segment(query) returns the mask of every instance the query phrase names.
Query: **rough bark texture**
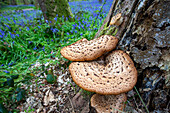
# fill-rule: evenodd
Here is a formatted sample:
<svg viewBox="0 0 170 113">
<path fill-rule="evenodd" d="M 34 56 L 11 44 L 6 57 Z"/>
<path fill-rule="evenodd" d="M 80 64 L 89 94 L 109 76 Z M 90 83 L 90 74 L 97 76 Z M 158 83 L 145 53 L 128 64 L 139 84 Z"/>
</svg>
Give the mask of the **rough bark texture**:
<svg viewBox="0 0 170 113">
<path fill-rule="evenodd" d="M 29 5 L 29 2 L 27 0 L 23 0 L 24 5 Z"/>
<path fill-rule="evenodd" d="M 45 3 L 45 0 L 37 0 L 42 11 L 43 12 L 44 20 L 48 20 L 48 18 L 46 14 L 47 10 Z"/>
<path fill-rule="evenodd" d="M 17 5 L 17 4 L 16 0 L 11 0 L 11 5 Z"/>
<path fill-rule="evenodd" d="M 102 0 L 98 0 L 100 4 L 101 2 L 102 4 Z"/>
<path fill-rule="evenodd" d="M 38 0 L 34 0 L 34 2 L 33 2 L 36 8 L 36 9 L 40 9 L 39 8 Z"/>
<path fill-rule="evenodd" d="M 121 49 L 127 52 L 131 57 L 134 61 L 138 70 L 138 76 L 139 74 L 137 85 L 136 85 L 142 95 L 143 99 L 147 106 L 151 112 L 157 106 L 161 106 L 166 107 L 160 102 L 155 103 L 155 99 L 153 96 L 151 99 L 151 95 L 154 95 L 158 90 L 168 92 L 168 88 L 170 87 L 170 71 L 169 73 L 170 65 L 170 48 L 169 50 L 170 44 L 170 31 L 169 33 L 170 27 L 170 0 L 114 0 L 108 15 L 105 20 L 102 26 L 96 34 L 95 38 L 103 34 L 109 33 L 112 34 L 115 32 L 115 28 L 117 29 L 116 37 L 119 38 L 119 43 L 117 49 Z M 122 13 L 123 21 L 120 26 L 109 26 L 112 17 L 118 13 Z M 165 96 L 166 99 L 169 99 L 169 96 Z M 164 101 L 165 104 L 168 104 L 168 101 Z M 158 105 L 158 103 L 161 104 L 162 105 Z M 113 29 L 114 27 L 114 30 L 110 30 Z M 157 94 L 160 95 L 162 94 Z"/>
<path fill-rule="evenodd" d="M 67 0 L 38 0 L 39 4 L 44 16 L 45 20 L 51 21 L 52 23 L 54 22 L 54 18 L 55 18 L 57 14 L 59 18 L 60 17 L 64 16 L 63 20 L 64 19 L 66 19 L 66 17 L 70 20 L 72 20 L 73 15 L 70 8 L 68 3 Z"/>
</svg>

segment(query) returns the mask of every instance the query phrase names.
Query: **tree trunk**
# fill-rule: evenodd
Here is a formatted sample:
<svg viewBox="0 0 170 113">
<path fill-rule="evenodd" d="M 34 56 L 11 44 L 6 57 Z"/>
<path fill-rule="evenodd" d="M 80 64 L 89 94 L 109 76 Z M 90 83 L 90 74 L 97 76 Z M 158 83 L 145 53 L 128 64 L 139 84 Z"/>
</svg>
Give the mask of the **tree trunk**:
<svg viewBox="0 0 170 113">
<path fill-rule="evenodd" d="M 34 1 L 37 1 L 35 0 L 30 0 L 30 4 L 34 4 Z"/>
<path fill-rule="evenodd" d="M 11 5 L 17 5 L 17 4 L 16 0 L 11 0 Z"/>
<path fill-rule="evenodd" d="M 98 0 L 100 4 L 101 2 L 102 4 L 102 0 Z"/>
<path fill-rule="evenodd" d="M 4 0 L 0 0 L 0 8 L 3 6 L 8 4 L 9 6 L 9 1 Z"/>
<path fill-rule="evenodd" d="M 29 5 L 29 2 L 27 0 L 23 0 L 24 5 Z"/>
<path fill-rule="evenodd" d="M 40 9 L 39 8 L 38 0 L 34 0 L 34 4 L 36 8 L 36 9 Z"/>
<path fill-rule="evenodd" d="M 59 17 L 65 16 L 64 17 L 64 19 L 69 18 L 67 19 L 72 20 L 73 14 L 72 15 L 71 10 L 67 1 L 68 0 L 38 0 L 40 7 L 43 13 L 44 19 L 52 22 L 53 23 L 54 23 L 54 19 L 56 16 L 57 14 L 58 16 Z"/>
<path fill-rule="evenodd" d="M 170 87 L 170 48 L 169 50 L 170 44 L 170 15 L 169 11 L 170 11 L 170 0 L 114 0 L 110 10 L 102 26 L 96 34 L 95 37 L 96 38 L 103 34 L 114 34 L 115 32 L 114 26 L 118 30 L 115 36 L 119 39 L 119 43 L 117 49 L 121 49 L 127 52 L 131 57 L 134 61 L 138 72 L 138 81 L 136 86 L 149 110 L 152 111 L 156 109 L 163 109 L 167 107 L 168 103 L 168 97 L 166 93 L 164 98 L 159 99 L 159 103 L 156 99 L 161 96 L 161 92 L 168 92 Z M 109 25 L 112 17 L 118 13 L 122 13 L 123 22 L 119 26 Z M 141 110 L 145 111 L 143 105 L 140 100 L 138 108 L 142 106 Z"/>
</svg>

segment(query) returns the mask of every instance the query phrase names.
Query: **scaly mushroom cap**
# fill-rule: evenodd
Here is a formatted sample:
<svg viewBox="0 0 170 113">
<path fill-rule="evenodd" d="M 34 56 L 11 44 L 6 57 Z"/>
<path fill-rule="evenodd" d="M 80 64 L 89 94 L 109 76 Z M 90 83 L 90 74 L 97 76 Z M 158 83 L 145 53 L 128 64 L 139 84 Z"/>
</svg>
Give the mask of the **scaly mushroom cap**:
<svg viewBox="0 0 170 113">
<path fill-rule="evenodd" d="M 110 25 L 114 25 L 118 26 L 122 23 L 123 19 L 121 15 L 121 13 L 116 14 L 118 15 L 113 16 L 111 20 Z"/>
<path fill-rule="evenodd" d="M 61 49 L 61 54 L 67 59 L 73 61 L 87 61 L 96 59 L 102 55 L 106 52 L 113 50 L 116 46 L 118 42 L 118 39 L 115 37 L 111 35 L 104 35 L 102 36 L 98 37 L 100 38 L 94 39 L 89 41 L 86 39 L 85 38 L 78 41 L 72 44 Z"/>
<path fill-rule="evenodd" d="M 95 92 L 99 94 L 115 94 L 115 95 L 126 92 L 132 89 L 136 83 L 137 81 L 137 71 L 132 60 L 131 59 L 127 54 L 120 50 L 115 50 L 117 51 L 113 51 L 107 56 L 105 61 L 106 65 L 103 65 L 96 62 L 98 61 L 86 62 L 72 62 L 69 67 L 69 70 L 73 79 L 76 84 L 85 90 L 87 90 L 91 92 Z"/>
<path fill-rule="evenodd" d="M 98 113 L 119 113 L 117 112 L 122 111 L 125 106 L 125 101 L 126 103 L 127 98 L 125 93 L 123 93 L 119 95 L 104 95 L 94 94 L 91 98 L 91 105 L 97 112 Z"/>
</svg>

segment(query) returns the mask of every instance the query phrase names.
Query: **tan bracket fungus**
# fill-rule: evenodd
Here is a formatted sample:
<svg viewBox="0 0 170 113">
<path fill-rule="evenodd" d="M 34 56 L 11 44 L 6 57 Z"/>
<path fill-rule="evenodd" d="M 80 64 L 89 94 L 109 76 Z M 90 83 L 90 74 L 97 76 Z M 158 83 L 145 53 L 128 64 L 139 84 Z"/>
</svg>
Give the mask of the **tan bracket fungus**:
<svg viewBox="0 0 170 113">
<path fill-rule="evenodd" d="M 118 42 L 118 39 L 110 35 L 104 35 L 96 39 L 89 41 L 86 39 L 82 39 L 66 47 L 65 47 L 61 50 L 61 54 L 66 58 L 72 61 L 87 61 L 85 62 L 72 62 L 69 67 L 69 70 L 71 74 L 73 81 L 79 86 L 83 89 L 91 92 L 95 92 L 98 94 L 94 94 L 91 99 L 91 106 L 95 108 L 96 109 L 98 113 L 108 113 L 113 112 L 118 113 L 117 109 L 118 110 L 122 111 L 125 106 L 125 102 L 127 99 L 125 92 L 129 91 L 133 88 L 137 81 L 137 71 L 132 60 L 131 59 L 126 53 L 120 50 L 113 51 L 105 56 L 105 60 L 100 63 L 102 61 L 95 60 L 97 61 L 90 61 L 96 59 L 100 56 L 100 60 L 104 58 L 103 54 L 106 52 L 113 50 L 116 46 Z M 122 23 L 118 22 L 120 26 L 120 24 Z"/>
<path fill-rule="evenodd" d="M 112 50 L 115 49 L 118 42 L 118 39 L 115 37 L 111 35 L 103 35 L 99 37 L 100 38 L 94 39 L 89 41 L 86 39 L 85 38 L 78 41 L 72 44 L 61 49 L 61 52 L 62 56 L 63 56 L 67 59 L 73 61 L 88 61 L 96 59 L 104 54 L 104 53 Z"/>
<path fill-rule="evenodd" d="M 98 113 L 117 113 L 121 111 L 123 111 L 123 110 L 125 106 L 125 102 L 127 101 L 127 97 L 125 93 L 121 93 L 123 94 L 115 95 L 104 95 L 94 94 L 91 98 L 91 105 L 97 112 Z"/>
<path fill-rule="evenodd" d="M 120 13 L 116 14 L 116 15 L 112 17 L 110 24 L 110 25 L 114 25 L 119 26 L 123 21 L 123 16 L 122 18 L 121 13 Z"/>
<path fill-rule="evenodd" d="M 106 56 L 106 60 L 105 61 L 106 65 L 104 65 L 100 64 L 95 61 L 87 62 L 72 62 L 69 67 L 69 70 L 73 79 L 74 82 L 83 89 L 92 92 L 96 92 L 96 93 L 105 95 L 106 94 L 113 94 L 117 95 L 131 90 L 135 85 L 137 81 L 137 71 L 132 60 L 131 59 L 127 54 L 120 50 L 112 51 L 112 52 Z"/>
</svg>

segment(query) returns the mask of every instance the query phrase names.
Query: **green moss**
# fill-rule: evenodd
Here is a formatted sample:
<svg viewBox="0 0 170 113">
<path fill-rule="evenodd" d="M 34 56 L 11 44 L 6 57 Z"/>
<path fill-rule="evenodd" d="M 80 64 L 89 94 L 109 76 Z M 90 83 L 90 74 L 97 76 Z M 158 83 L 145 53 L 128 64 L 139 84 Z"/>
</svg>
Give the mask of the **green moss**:
<svg viewBox="0 0 170 113">
<path fill-rule="evenodd" d="M 116 27 L 114 27 L 108 26 L 107 28 L 107 22 L 104 26 L 103 30 L 100 32 L 99 36 L 100 36 L 105 34 L 106 35 L 111 35 L 115 36 L 117 32 L 117 31 Z"/>
<path fill-rule="evenodd" d="M 114 32 L 116 28 L 115 27 L 111 27 L 110 29 L 109 27 L 106 33 L 106 35 L 111 35 L 112 33 L 113 32 Z"/>
<path fill-rule="evenodd" d="M 110 27 L 107 27 L 107 23 L 105 23 L 103 30 L 106 30 Z"/>
<path fill-rule="evenodd" d="M 105 23 L 103 30 L 102 29 L 99 35 L 99 36 L 104 35 L 108 28 L 107 25 L 107 23 Z"/>
<path fill-rule="evenodd" d="M 48 18 L 48 20 L 52 21 L 53 24 L 54 19 L 56 16 L 57 14 L 59 18 L 60 17 L 64 16 L 64 20 L 66 20 L 66 16 L 70 22 L 71 21 L 73 20 L 73 15 L 70 8 L 68 3 L 67 0 L 54 0 L 56 1 L 51 0 L 50 1 L 46 1 L 46 7 L 47 11 L 46 14 Z"/>
<path fill-rule="evenodd" d="M 115 36 L 117 33 L 118 30 L 117 27 L 112 35 Z"/>
<path fill-rule="evenodd" d="M 104 30 L 102 30 L 99 35 L 100 36 L 104 34 Z"/>
</svg>

